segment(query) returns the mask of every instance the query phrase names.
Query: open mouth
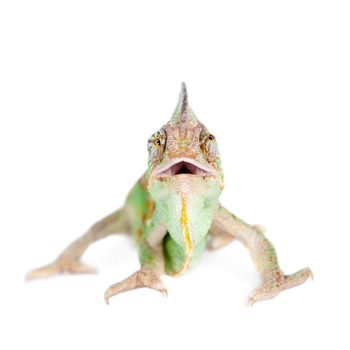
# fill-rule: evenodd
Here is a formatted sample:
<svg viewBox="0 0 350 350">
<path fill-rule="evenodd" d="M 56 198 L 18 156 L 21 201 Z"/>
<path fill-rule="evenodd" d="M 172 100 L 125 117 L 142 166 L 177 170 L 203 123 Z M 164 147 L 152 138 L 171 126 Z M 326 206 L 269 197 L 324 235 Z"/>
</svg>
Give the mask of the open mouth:
<svg viewBox="0 0 350 350">
<path fill-rule="evenodd" d="M 156 171 L 155 176 L 174 176 L 184 174 L 189 175 L 202 176 L 215 175 L 212 169 L 206 166 L 201 164 L 194 160 L 187 158 L 179 158 L 169 162 L 166 166 L 161 168 Z"/>
</svg>

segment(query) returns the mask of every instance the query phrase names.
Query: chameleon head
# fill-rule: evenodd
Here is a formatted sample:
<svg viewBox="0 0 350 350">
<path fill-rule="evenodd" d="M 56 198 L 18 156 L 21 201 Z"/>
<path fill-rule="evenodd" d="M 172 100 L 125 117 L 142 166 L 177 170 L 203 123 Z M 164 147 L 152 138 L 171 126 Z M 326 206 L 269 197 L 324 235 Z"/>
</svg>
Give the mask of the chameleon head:
<svg viewBox="0 0 350 350">
<path fill-rule="evenodd" d="M 181 246 L 190 255 L 192 248 L 206 236 L 210 227 L 214 213 L 218 206 L 218 200 L 223 187 L 223 173 L 221 167 L 220 156 L 215 138 L 197 118 L 188 104 L 188 98 L 185 84 L 183 82 L 178 103 L 170 121 L 150 137 L 148 144 L 149 155 L 147 176 L 148 180 L 148 189 L 152 198 L 155 202 L 158 213 L 167 226 L 168 231 L 175 242 Z"/>
</svg>

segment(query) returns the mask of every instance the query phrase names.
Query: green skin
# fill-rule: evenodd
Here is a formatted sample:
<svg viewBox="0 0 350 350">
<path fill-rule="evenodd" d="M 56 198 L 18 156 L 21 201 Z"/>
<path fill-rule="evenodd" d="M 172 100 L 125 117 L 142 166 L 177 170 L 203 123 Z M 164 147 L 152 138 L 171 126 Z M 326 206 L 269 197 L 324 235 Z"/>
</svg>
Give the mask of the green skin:
<svg viewBox="0 0 350 350">
<path fill-rule="evenodd" d="M 285 275 L 279 267 L 275 250 L 264 234 L 261 228 L 249 225 L 232 214 L 220 204 L 219 198 L 223 188 L 223 174 L 216 140 L 198 120 L 189 105 L 186 88 L 183 83 L 177 107 L 170 121 L 148 139 L 149 158 L 147 171 L 134 186 L 129 193 L 124 206 L 96 223 L 83 235 L 67 247 L 54 262 L 29 272 L 26 276 L 28 280 L 55 275 L 61 273 L 88 273 L 96 271 L 81 261 L 81 257 L 89 246 L 94 242 L 115 233 L 130 232 L 138 247 L 141 268 L 126 279 L 111 286 L 105 291 L 105 300 L 108 304 L 110 297 L 123 292 L 142 287 L 152 288 L 167 296 L 167 291 L 161 279 L 162 273 L 175 276 L 183 273 L 199 259 L 205 248 L 216 249 L 228 244 L 235 238 L 242 242 L 249 251 L 262 280 L 261 286 L 255 289 L 249 297 L 248 304 L 252 306 L 255 302 L 273 298 L 283 290 L 299 285 L 313 275 L 308 267 L 290 275 Z"/>
</svg>

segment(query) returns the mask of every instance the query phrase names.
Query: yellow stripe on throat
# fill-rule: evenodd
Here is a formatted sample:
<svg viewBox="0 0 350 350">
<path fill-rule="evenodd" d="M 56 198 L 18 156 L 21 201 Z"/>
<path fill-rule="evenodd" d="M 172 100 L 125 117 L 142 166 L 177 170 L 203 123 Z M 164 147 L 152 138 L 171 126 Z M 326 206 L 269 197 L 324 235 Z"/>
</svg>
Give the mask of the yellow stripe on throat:
<svg viewBox="0 0 350 350">
<path fill-rule="evenodd" d="M 187 205 L 186 198 L 182 196 L 181 205 L 182 203 L 181 214 L 181 221 L 182 233 L 185 245 L 186 251 L 186 255 L 190 255 L 192 251 L 192 245 L 189 232 L 188 220 L 187 211 Z"/>
</svg>

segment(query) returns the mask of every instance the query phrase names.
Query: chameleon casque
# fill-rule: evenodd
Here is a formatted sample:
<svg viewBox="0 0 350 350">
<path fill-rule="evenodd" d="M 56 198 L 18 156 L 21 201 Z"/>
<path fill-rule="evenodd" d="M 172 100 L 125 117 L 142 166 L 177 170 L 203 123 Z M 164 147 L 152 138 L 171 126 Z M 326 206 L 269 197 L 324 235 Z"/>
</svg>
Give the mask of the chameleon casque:
<svg viewBox="0 0 350 350">
<path fill-rule="evenodd" d="M 216 139 L 197 118 L 189 106 L 186 87 L 183 82 L 176 108 L 169 122 L 149 138 L 148 143 L 149 160 L 147 170 L 130 191 L 123 207 L 94 224 L 86 233 L 67 247 L 53 263 L 31 271 L 26 276 L 28 280 L 63 273 L 89 273 L 95 271 L 80 260 L 87 248 L 94 242 L 115 233 L 131 233 L 139 250 L 140 269 L 126 279 L 111 286 L 105 291 L 105 301 L 117 294 L 138 288 L 147 287 L 167 295 L 167 291 L 161 279 L 162 274 L 176 276 L 185 272 L 201 255 L 204 249 L 217 249 L 229 243 L 236 237 L 247 248 L 261 277 L 261 285 L 251 293 L 248 304 L 272 298 L 284 290 L 301 284 L 313 275 L 309 267 L 289 275 L 285 275 L 279 266 L 275 250 L 259 227 L 249 225 L 231 213 L 220 204 L 219 197 L 223 189 L 223 173 Z"/>
</svg>

